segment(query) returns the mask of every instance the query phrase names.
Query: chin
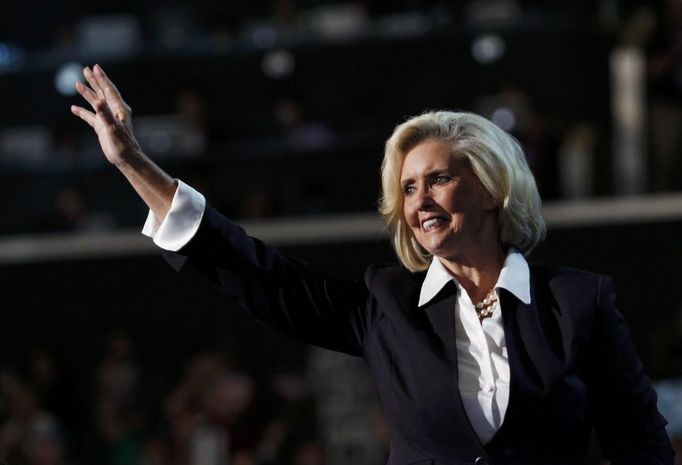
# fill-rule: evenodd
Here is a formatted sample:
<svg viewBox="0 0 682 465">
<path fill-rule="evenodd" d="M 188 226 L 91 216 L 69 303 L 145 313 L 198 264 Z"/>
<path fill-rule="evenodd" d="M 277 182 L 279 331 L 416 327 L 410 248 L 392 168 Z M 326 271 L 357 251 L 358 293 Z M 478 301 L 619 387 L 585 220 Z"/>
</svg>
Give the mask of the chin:
<svg viewBox="0 0 682 465">
<path fill-rule="evenodd" d="M 449 257 L 457 254 L 458 247 L 450 241 L 433 241 L 425 245 L 427 246 L 422 245 L 423 248 L 429 252 L 432 256 L 437 257 Z"/>
<path fill-rule="evenodd" d="M 445 252 L 445 250 L 442 244 L 435 244 L 430 244 L 422 245 L 422 246 L 428 253 L 435 257 L 440 257 L 441 255 L 442 257 Z"/>
</svg>

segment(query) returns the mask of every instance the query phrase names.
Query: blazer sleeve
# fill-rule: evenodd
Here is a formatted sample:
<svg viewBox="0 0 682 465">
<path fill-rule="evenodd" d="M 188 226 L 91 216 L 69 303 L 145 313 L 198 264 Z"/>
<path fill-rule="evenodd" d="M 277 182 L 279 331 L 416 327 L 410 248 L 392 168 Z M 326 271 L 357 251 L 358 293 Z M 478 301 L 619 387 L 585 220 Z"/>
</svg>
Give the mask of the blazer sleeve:
<svg viewBox="0 0 682 465">
<path fill-rule="evenodd" d="M 250 237 L 237 225 L 208 205 L 195 236 L 177 252 L 164 251 L 164 258 L 178 271 L 188 266 L 198 271 L 218 285 L 261 323 L 298 341 L 362 357 L 364 338 L 373 319 L 373 303 L 368 290 L 374 273 L 372 267 L 367 271 L 364 282 L 339 278 L 313 268 L 301 261 L 286 257 L 257 239 Z"/>
<path fill-rule="evenodd" d="M 597 435 L 603 452 L 613 465 L 673 465 L 674 453 L 665 429 L 666 422 L 657 409 L 657 396 L 634 348 L 626 322 L 616 308 L 614 284 L 610 278 L 602 276 L 599 281 L 596 313 L 591 354 L 592 400 Z"/>
</svg>

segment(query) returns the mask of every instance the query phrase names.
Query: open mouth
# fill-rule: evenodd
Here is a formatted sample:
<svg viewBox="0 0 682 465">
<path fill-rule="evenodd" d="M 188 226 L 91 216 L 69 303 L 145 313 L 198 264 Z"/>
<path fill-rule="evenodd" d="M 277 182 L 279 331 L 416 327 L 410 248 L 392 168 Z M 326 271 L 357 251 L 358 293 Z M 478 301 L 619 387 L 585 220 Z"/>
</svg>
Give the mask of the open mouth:
<svg viewBox="0 0 682 465">
<path fill-rule="evenodd" d="M 441 217 L 432 217 L 422 222 L 422 228 L 426 231 L 428 231 L 436 228 L 441 225 L 446 223 L 448 219 Z"/>
</svg>

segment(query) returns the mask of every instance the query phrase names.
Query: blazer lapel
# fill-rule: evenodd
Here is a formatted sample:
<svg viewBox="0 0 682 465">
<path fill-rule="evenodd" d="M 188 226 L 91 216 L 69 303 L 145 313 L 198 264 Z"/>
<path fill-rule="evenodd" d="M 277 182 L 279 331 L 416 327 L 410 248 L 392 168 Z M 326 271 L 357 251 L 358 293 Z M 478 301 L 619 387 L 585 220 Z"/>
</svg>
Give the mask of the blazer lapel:
<svg viewBox="0 0 682 465">
<path fill-rule="evenodd" d="M 440 346 L 435 349 L 441 352 L 446 369 L 446 379 L 439 381 L 440 386 L 448 391 L 448 396 L 452 401 L 452 407 L 442 406 L 445 413 L 452 408 L 457 412 L 452 417 L 460 419 L 458 425 L 467 436 L 458 438 L 462 446 L 466 444 L 467 450 L 459 450 L 460 454 L 466 452 L 472 455 L 479 455 L 484 451 L 483 447 L 466 413 L 459 390 L 458 364 L 455 327 L 455 311 L 457 296 L 457 286 L 452 282 L 446 285 L 435 298 L 421 309 L 425 312 L 436 337 L 430 337 L 429 339 Z"/>
<path fill-rule="evenodd" d="M 542 298 L 544 293 L 539 291 L 531 280 L 531 304 L 525 304 L 508 292 L 503 290 L 501 299 L 502 303 L 504 328 L 510 366 L 511 380 L 510 404 L 512 403 L 513 389 L 517 387 L 526 390 L 543 393 L 547 391 L 560 374 L 562 363 L 562 354 L 556 354 L 556 341 L 549 341 L 548 318 L 542 318 L 540 312 L 550 313 L 552 309 L 547 307 L 548 303 Z"/>
<path fill-rule="evenodd" d="M 562 375 L 564 354 L 561 345 L 561 335 L 557 325 L 556 314 L 557 308 L 546 281 L 531 272 L 531 303 L 526 305 L 506 290 L 500 292 L 505 337 L 510 368 L 510 389 L 508 407 L 501 427 L 491 442 L 485 445 L 488 451 L 502 450 L 506 453 L 525 448 L 533 434 L 529 431 L 535 426 L 526 422 L 529 412 L 538 408 L 538 402 Z"/>
<path fill-rule="evenodd" d="M 454 376 L 457 381 L 457 359 L 454 316 L 457 296 L 457 289 L 455 283 L 448 283 L 432 300 L 421 309 L 425 312 L 431 327 L 437 337 L 429 339 L 441 346 L 439 350 L 444 358 L 455 367 Z"/>
</svg>

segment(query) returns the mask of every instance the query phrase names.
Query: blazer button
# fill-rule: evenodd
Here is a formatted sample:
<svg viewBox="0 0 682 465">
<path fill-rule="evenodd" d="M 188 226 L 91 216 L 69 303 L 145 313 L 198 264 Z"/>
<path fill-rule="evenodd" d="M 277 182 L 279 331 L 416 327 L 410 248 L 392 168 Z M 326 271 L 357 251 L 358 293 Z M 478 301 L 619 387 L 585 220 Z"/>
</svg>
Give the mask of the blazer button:
<svg viewBox="0 0 682 465">
<path fill-rule="evenodd" d="M 488 462 L 486 458 L 482 457 L 477 457 L 474 462 L 474 465 L 488 465 L 489 462 Z"/>
</svg>

